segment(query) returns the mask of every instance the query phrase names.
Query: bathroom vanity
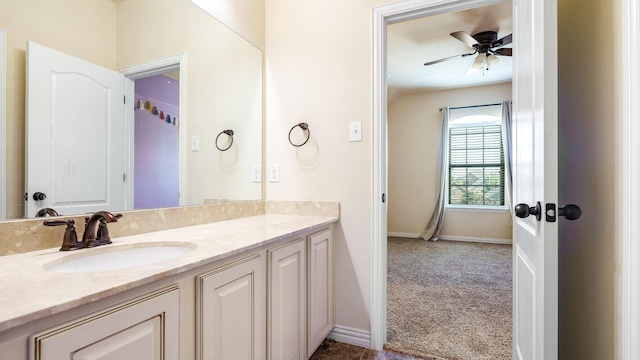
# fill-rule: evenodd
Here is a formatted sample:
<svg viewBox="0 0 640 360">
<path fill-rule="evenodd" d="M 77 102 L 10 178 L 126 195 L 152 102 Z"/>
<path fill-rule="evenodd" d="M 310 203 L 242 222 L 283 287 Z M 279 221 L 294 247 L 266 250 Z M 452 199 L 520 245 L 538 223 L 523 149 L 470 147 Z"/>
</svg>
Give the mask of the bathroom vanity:
<svg viewBox="0 0 640 360">
<path fill-rule="evenodd" d="M 263 359 L 308 358 L 334 327 L 333 280 L 333 229 L 338 217 L 281 215 L 268 214 L 131 236 L 113 238 L 113 245 L 60 253 L 57 248 L 1 257 L 0 265 L 0 359 L 141 359 Z M 131 263 L 128 258 L 134 253 L 142 264 Z"/>
</svg>

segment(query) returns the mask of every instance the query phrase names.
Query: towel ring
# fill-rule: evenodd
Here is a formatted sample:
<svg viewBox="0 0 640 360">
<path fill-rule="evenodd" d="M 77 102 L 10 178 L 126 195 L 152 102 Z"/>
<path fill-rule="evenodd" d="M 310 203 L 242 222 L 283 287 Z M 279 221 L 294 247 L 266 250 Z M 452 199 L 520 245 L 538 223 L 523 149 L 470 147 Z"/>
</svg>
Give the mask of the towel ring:
<svg viewBox="0 0 640 360">
<path fill-rule="evenodd" d="M 224 130 L 218 134 L 215 141 L 216 148 L 221 151 L 226 151 L 231 147 L 233 143 L 233 139 L 234 131 L 232 130 Z M 225 148 L 223 149 L 218 146 L 218 142 L 219 138 L 222 134 L 225 134 L 229 136 L 231 140 L 229 145 Z"/>
<path fill-rule="evenodd" d="M 298 123 L 291 128 L 288 135 L 289 142 L 295 147 L 300 147 L 306 144 L 308 141 L 310 137 L 310 131 L 307 123 Z M 307 130 L 307 135 L 306 139 L 303 143 L 299 144 L 294 144 L 291 139 L 291 134 L 292 132 L 296 127 L 300 127 L 303 131 Z"/>
</svg>

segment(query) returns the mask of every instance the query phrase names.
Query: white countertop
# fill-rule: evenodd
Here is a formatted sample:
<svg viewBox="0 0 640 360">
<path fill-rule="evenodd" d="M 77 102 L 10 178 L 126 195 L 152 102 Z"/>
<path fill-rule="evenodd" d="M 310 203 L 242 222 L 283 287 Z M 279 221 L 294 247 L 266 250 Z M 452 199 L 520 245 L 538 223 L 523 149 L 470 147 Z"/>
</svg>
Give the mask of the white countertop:
<svg viewBox="0 0 640 360">
<path fill-rule="evenodd" d="M 0 332 L 46 316 L 58 313 L 103 298 L 240 253 L 275 242 L 308 230 L 317 229 L 337 221 L 337 217 L 277 215 L 261 215 L 256 216 L 124 237 L 112 238 L 113 244 L 87 249 L 63 252 L 56 248 L 0 257 Z M 155 263 L 122 269 L 84 273 L 56 273 L 44 270 L 43 265 L 58 262 L 64 257 L 75 257 L 92 252 L 108 251 L 110 247 L 125 245 L 148 244 L 156 242 L 187 242 L 197 246 L 194 250 L 176 258 Z"/>
</svg>

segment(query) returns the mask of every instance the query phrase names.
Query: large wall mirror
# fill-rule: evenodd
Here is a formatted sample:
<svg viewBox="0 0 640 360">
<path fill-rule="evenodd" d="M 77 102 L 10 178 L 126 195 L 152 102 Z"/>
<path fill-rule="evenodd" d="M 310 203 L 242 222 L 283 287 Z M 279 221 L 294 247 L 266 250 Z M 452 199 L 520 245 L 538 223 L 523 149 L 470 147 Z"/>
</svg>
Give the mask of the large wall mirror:
<svg viewBox="0 0 640 360">
<path fill-rule="evenodd" d="M 0 12 L 0 28 L 6 29 L 7 69 L 7 125 L 6 146 L 7 157 L 6 196 L 2 199 L 8 219 L 34 216 L 36 207 L 57 207 L 46 200 L 39 200 L 29 212 L 25 196 L 31 200 L 37 190 L 45 193 L 58 190 L 52 185 L 41 190 L 29 188 L 26 175 L 33 153 L 48 152 L 46 148 L 35 151 L 25 122 L 35 102 L 27 106 L 29 82 L 25 81 L 27 66 L 27 41 L 32 42 L 93 64 L 123 73 L 136 87 L 132 111 L 167 128 L 162 134 L 136 123 L 129 138 L 121 139 L 126 155 L 136 160 L 129 163 L 126 176 L 128 183 L 126 199 L 122 210 L 262 199 L 261 170 L 258 180 L 253 173 L 262 165 L 262 77 L 263 56 L 261 51 L 189 0 L 109 0 L 44 2 L 36 0 L 2 2 Z M 173 198 L 170 202 L 134 201 L 135 193 L 161 196 L 162 190 L 151 190 L 151 185 L 134 188 L 134 171 L 142 172 L 153 161 L 156 172 L 144 181 L 165 177 L 173 182 Z M 133 145 L 140 134 L 147 134 L 147 141 L 173 135 L 175 141 L 160 141 L 160 149 L 147 152 L 146 157 L 133 156 L 139 144 Z M 86 109 L 87 119 L 93 115 L 82 92 L 71 95 L 67 92 L 70 101 Z M 85 144 L 92 131 L 81 131 L 65 140 Z M 87 212 L 80 206 L 76 212 L 71 206 L 60 213 L 66 215 Z M 223 130 L 233 130 L 233 144 L 226 133 L 220 137 L 216 147 L 216 139 Z M 165 100 L 166 88 L 172 88 L 173 100 Z"/>
</svg>

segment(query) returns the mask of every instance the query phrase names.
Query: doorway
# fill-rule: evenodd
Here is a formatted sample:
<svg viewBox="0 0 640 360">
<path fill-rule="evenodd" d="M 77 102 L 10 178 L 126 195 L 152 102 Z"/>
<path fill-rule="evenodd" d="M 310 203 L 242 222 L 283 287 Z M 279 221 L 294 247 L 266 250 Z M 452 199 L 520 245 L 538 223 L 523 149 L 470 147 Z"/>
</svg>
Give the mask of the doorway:
<svg viewBox="0 0 640 360">
<path fill-rule="evenodd" d="M 468 130 L 476 135 L 468 135 L 473 150 L 459 150 L 466 154 L 460 161 L 477 152 L 477 130 L 499 132 L 503 101 L 511 101 L 511 56 L 494 56 L 495 63 L 474 73 L 469 71 L 477 55 L 471 47 L 452 35 L 462 32 L 471 39 L 492 32 L 496 39 L 508 39 L 501 53 L 512 50 L 508 40 L 512 32 L 511 1 L 394 23 L 387 26 L 387 86 L 389 90 L 387 115 L 388 183 L 387 303 L 388 335 L 385 348 L 415 355 L 467 358 L 472 354 L 481 358 L 503 358 L 511 354 L 511 218 L 504 197 L 495 197 L 502 193 L 476 186 L 492 179 L 488 172 L 498 171 L 500 167 L 480 168 L 459 167 L 456 174 L 476 181 L 460 183 L 455 201 L 445 207 L 444 223 L 437 237 L 446 241 L 428 242 L 418 238 L 436 207 L 439 186 L 438 175 L 443 117 L 442 106 L 451 106 L 449 120 L 457 119 L 458 130 Z M 493 159 L 502 147 L 495 136 L 488 134 L 481 151 Z M 483 121 L 468 123 L 470 116 L 484 116 Z M 456 146 L 466 148 L 457 134 Z M 504 179 L 503 169 L 494 177 Z M 492 120 L 491 126 L 485 126 L 489 116 Z"/>
<path fill-rule="evenodd" d="M 153 115 L 159 119 L 164 114 L 162 121 L 167 122 L 167 114 L 172 117 L 170 126 L 176 126 L 178 131 L 177 147 L 178 157 L 178 166 L 179 174 L 177 178 L 178 197 L 176 205 L 183 206 L 186 202 L 186 151 L 185 144 L 187 123 L 186 114 L 186 54 L 176 55 L 122 68 L 117 70 L 125 75 L 127 79 L 126 98 L 131 99 L 136 99 L 135 89 L 135 82 L 140 79 L 151 79 L 159 75 L 168 76 L 167 81 L 176 80 L 178 84 L 178 100 L 177 113 L 172 114 L 168 113 L 161 114 L 162 110 L 156 106 L 155 114 L 151 103 L 151 109 L 142 111 L 151 111 Z M 134 150 L 136 145 L 135 132 L 135 106 L 141 107 L 132 100 L 130 110 L 126 114 L 127 130 L 126 134 L 128 147 L 128 174 L 135 174 L 135 159 L 136 155 Z M 130 180 L 127 184 L 126 194 L 127 208 L 135 209 L 135 182 Z M 141 106 L 145 107 L 147 99 L 137 99 L 143 101 Z"/>
<path fill-rule="evenodd" d="M 134 119 L 134 171 L 133 175 L 134 189 L 134 210 L 143 209 L 175 207 L 179 205 L 179 120 L 177 114 L 179 114 L 179 70 L 164 73 L 141 78 L 135 80 Z"/>
<path fill-rule="evenodd" d="M 494 4 L 502 1 L 469 1 L 461 0 L 433 6 L 427 0 L 414 2 L 410 4 L 393 4 L 386 6 L 382 9 L 374 9 L 374 34 L 373 55 L 374 68 L 373 85 L 374 92 L 373 127 L 374 155 L 373 164 L 373 192 L 374 196 L 373 207 L 373 234 L 372 261 L 373 265 L 371 335 L 371 347 L 375 349 L 382 349 L 387 337 L 386 318 L 387 305 L 386 301 L 387 285 L 387 220 L 388 212 L 386 200 L 388 182 L 387 173 L 387 110 L 387 75 L 386 71 L 387 53 L 387 25 L 403 21 Z"/>
</svg>

